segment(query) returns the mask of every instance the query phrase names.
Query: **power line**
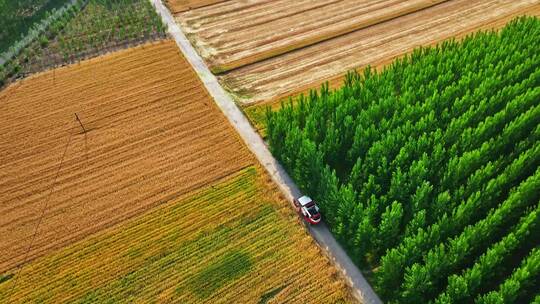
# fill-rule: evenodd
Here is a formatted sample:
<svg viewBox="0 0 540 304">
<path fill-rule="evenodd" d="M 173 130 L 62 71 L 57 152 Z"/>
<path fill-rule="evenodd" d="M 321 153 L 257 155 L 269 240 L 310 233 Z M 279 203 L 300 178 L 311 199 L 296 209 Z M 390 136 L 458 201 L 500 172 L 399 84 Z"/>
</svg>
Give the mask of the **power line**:
<svg viewBox="0 0 540 304">
<path fill-rule="evenodd" d="M 45 205 L 42 210 L 39 218 L 29 246 L 25 254 L 23 261 L 19 266 L 17 272 L 15 276 L 14 282 L 11 288 L 8 299 L 10 303 L 10 301 L 14 291 L 15 287 L 22 272 L 22 270 L 26 263 L 39 229 L 40 224 L 41 224 L 48 206 L 50 199 L 52 196 L 60 171 L 62 167 L 67 150 L 71 142 L 72 136 L 73 138 L 73 133 L 71 133 L 68 139 L 68 141 L 64 149 L 61 160 L 58 167 L 51 189 L 47 198 L 45 202 Z"/>
<path fill-rule="evenodd" d="M 75 113 L 76 120 L 78 121 L 82 129 L 84 134 L 85 148 L 85 154 L 86 164 L 88 167 L 88 148 L 87 131 L 84 126 L 77 113 Z"/>
</svg>

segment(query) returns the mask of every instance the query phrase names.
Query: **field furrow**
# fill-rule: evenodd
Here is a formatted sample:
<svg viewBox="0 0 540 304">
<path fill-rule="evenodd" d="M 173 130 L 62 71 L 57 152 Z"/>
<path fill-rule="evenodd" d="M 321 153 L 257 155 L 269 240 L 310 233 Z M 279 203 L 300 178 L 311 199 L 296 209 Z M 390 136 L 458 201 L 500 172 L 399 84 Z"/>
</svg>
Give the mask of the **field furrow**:
<svg viewBox="0 0 540 304">
<path fill-rule="evenodd" d="M 393 0 L 361 1 L 353 0 L 289 1 L 280 0 L 272 1 L 250 0 L 252 1 L 231 1 L 190 11 L 177 15 L 178 20 L 208 63 L 213 72 L 223 72 L 253 63 L 310 45 L 406 14 L 427 8 L 446 0 L 411 0 L 407 1 Z"/>
<path fill-rule="evenodd" d="M 0 256 L 0 270 L 6 270 L 23 261 L 42 213 L 44 217 L 28 257 L 32 259 L 122 221 L 253 164 L 253 159 L 226 120 L 215 106 L 201 83 L 179 53 L 174 42 L 163 42 L 128 50 L 38 75 L 14 84 L 0 93 L 0 210 Z M 75 118 L 75 112 L 80 117 L 87 132 L 83 132 Z"/>
<path fill-rule="evenodd" d="M 257 167 L 250 167 L 164 204 L 141 216 L 127 221 L 120 226 L 108 229 L 47 256 L 35 260 L 26 267 L 16 283 L 11 279 L 0 285 L 0 300 L 13 303 L 36 302 L 102 302 L 106 300 L 118 303 L 136 302 L 209 303 L 256 302 L 265 299 L 275 302 L 289 301 L 307 303 L 350 303 L 343 281 L 336 280 L 337 273 L 314 245 L 310 237 L 300 230 L 295 216 L 284 201 L 276 197 L 276 188 Z"/>
<path fill-rule="evenodd" d="M 499 28 L 511 19 L 519 15 L 540 15 L 540 2 L 536 0 L 490 0 L 486 1 L 474 0 L 450 0 L 425 9 L 383 22 L 328 40 L 275 57 L 235 69 L 220 77 L 221 82 L 245 104 L 276 99 L 317 87 L 327 81 L 339 86 L 346 71 L 367 66 L 382 66 L 389 63 L 395 58 L 410 52 L 416 47 L 432 45 L 444 40 L 465 35 L 480 29 Z"/>
<path fill-rule="evenodd" d="M 229 1 L 230 0 L 166 0 L 164 1 L 171 11 L 171 12 L 176 13 L 182 12 L 201 7 L 218 3 Z"/>
</svg>

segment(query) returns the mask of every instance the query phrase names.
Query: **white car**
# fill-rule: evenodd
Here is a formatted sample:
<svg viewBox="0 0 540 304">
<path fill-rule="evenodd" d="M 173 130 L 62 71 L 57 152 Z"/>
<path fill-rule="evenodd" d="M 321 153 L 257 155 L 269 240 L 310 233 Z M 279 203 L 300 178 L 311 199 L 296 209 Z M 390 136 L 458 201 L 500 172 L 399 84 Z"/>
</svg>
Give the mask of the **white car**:
<svg viewBox="0 0 540 304">
<path fill-rule="evenodd" d="M 294 203 L 296 210 L 308 223 L 313 224 L 318 224 L 321 220 L 321 215 L 319 211 L 319 207 L 316 204 L 309 196 L 303 196 L 297 199 L 294 199 Z"/>
</svg>

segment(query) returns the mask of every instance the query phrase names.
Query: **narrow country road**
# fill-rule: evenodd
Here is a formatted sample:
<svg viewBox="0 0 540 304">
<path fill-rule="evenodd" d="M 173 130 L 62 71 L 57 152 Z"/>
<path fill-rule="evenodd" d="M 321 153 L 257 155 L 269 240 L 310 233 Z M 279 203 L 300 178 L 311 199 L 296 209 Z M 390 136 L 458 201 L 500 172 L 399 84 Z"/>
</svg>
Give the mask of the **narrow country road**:
<svg viewBox="0 0 540 304">
<path fill-rule="evenodd" d="M 184 55 L 191 64 L 201 79 L 210 94 L 249 148 L 269 173 L 274 181 L 280 188 L 290 202 L 295 197 L 299 196 L 300 192 L 295 184 L 282 167 L 272 155 L 265 143 L 246 118 L 228 94 L 221 86 L 191 44 L 174 20 L 174 18 L 160 0 L 149 0 L 168 27 L 169 32 L 175 40 Z M 335 239 L 325 224 L 321 223 L 317 226 L 310 226 L 308 230 L 320 246 L 328 255 L 335 265 L 343 274 L 352 288 L 354 296 L 360 301 L 367 304 L 378 304 L 382 302 L 373 290 L 362 274 Z"/>
</svg>

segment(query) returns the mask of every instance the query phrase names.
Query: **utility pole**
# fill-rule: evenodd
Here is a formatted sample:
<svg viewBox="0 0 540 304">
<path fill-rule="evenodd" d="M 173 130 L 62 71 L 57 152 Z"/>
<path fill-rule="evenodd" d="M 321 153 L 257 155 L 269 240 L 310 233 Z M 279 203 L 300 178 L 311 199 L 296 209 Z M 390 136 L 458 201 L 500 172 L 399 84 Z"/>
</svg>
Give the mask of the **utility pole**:
<svg viewBox="0 0 540 304">
<path fill-rule="evenodd" d="M 78 121 L 80 125 L 83 130 L 83 133 L 86 134 L 86 130 L 83 125 L 82 122 L 78 116 L 76 112 L 75 114 L 76 120 Z"/>
<path fill-rule="evenodd" d="M 84 136 L 85 152 L 86 163 L 88 167 L 88 146 L 87 131 L 82 123 L 82 122 L 79 117 L 77 113 L 75 113 L 76 120 L 78 121 L 83 131 Z"/>
</svg>

